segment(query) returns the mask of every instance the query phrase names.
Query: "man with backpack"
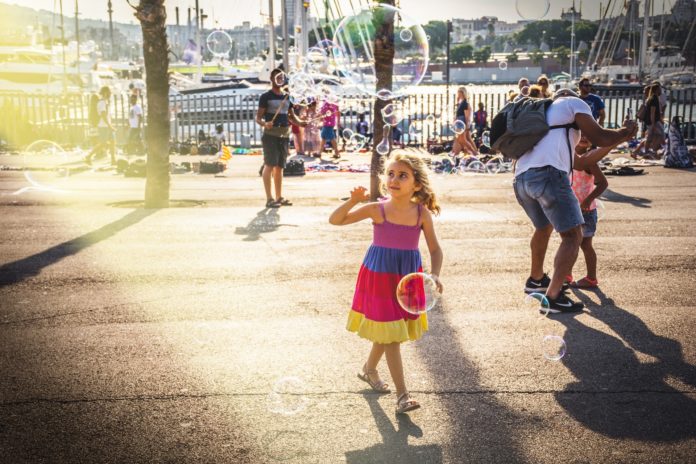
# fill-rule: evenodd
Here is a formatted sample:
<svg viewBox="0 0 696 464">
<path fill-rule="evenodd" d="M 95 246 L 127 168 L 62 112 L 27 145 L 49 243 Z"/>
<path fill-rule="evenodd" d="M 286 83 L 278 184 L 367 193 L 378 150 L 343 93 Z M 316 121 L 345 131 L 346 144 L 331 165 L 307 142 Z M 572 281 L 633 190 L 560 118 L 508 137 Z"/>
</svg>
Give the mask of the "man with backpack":
<svg viewBox="0 0 696 464">
<path fill-rule="evenodd" d="M 580 138 L 580 131 L 594 144 L 600 146 L 610 146 L 633 137 L 637 128 L 635 121 L 625 121 L 621 129 L 611 130 L 602 128 L 594 118 L 588 105 L 573 92 L 563 88 L 553 99 L 536 99 L 526 98 L 505 107 L 494 119 L 491 131 L 493 148 L 500 150 L 507 156 L 517 159 L 513 186 L 518 203 L 522 206 L 535 228 L 530 244 L 531 250 L 531 272 L 525 286 L 525 293 L 545 293 L 548 301 L 548 313 L 583 311 L 582 303 L 571 301 L 562 290 L 565 276 L 570 274 L 577 257 L 582 238 L 581 226 L 584 222 L 580 207 L 571 187 L 571 178 L 573 166 L 579 169 L 588 168 L 602 158 L 589 156 L 580 158 L 575 155 L 575 148 Z M 561 243 L 555 256 L 553 274 L 550 279 L 543 269 L 545 256 L 550 236 L 554 229 L 561 235 Z"/>
</svg>

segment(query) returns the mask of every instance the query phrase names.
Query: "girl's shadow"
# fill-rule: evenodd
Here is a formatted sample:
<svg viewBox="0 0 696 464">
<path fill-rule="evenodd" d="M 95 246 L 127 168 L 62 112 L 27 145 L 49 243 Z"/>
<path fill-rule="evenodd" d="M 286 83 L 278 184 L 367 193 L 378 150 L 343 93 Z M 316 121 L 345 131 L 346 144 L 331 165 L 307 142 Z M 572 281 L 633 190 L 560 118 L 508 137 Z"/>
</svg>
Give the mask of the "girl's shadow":
<svg viewBox="0 0 696 464">
<path fill-rule="evenodd" d="M 395 428 L 392 422 L 379 404 L 378 396 L 373 393 L 364 393 L 363 395 L 368 403 L 378 429 L 382 437 L 383 443 L 371 446 L 362 450 L 350 451 L 346 453 L 346 462 L 355 464 L 374 463 L 402 463 L 406 464 L 439 463 L 443 462 L 441 446 L 436 445 L 408 445 L 408 436 L 419 438 L 423 436 L 422 429 L 413 422 L 409 415 L 403 414 L 397 415 L 398 428 Z"/>
</svg>

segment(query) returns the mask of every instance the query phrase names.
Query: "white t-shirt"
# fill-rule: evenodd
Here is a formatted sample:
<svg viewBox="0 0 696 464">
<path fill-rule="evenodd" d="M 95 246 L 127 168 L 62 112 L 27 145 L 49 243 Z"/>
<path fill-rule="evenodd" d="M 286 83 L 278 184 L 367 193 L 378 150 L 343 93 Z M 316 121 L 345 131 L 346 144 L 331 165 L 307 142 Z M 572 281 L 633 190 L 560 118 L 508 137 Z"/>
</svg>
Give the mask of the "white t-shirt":
<svg viewBox="0 0 696 464">
<path fill-rule="evenodd" d="M 102 128 L 109 127 L 108 121 L 110 121 L 110 116 L 108 108 L 108 104 L 106 100 L 100 99 L 97 104 L 97 113 L 99 116 L 99 121 L 97 127 Z"/>
<path fill-rule="evenodd" d="M 564 172 L 571 173 L 571 157 L 569 153 L 566 129 L 551 129 L 546 136 L 542 139 L 529 151 L 520 157 L 517 161 L 515 171 L 515 177 L 532 168 L 551 166 Z M 546 113 L 548 126 L 570 124 L 574 122 L 576 114 L 582 113 L 592 117 L 591 108 L 582 100 L 575 97 L 562 97 L 555 100 L 548 108 Z M 580 131 L 572 129 L 568 132 L 570 136 L 570 146 L 573 153 L 580 138 Z"/>
<path fill-rule="evenodd" d="M 142 118 L 143 114 L 142 109 L 140 105 L 136 103 L 136 104 L 132 105 L 129 112 L 129 123 L 131 128 L 136 128 L 140 127 L 138 123 L 139 117 Z"/>
</svg>

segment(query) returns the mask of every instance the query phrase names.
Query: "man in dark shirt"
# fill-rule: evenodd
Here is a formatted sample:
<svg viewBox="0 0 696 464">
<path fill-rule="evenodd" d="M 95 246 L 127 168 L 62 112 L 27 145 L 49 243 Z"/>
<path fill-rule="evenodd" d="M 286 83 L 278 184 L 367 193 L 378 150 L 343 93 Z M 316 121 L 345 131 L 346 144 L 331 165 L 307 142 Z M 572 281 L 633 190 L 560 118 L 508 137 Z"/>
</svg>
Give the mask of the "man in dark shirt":
<svg viewBox="0 0 696 464">
<path fill-rule="evenodd" d="M 582 78 L 578 84 L 580 92 L 580 98 L 587 103 L 591 110 L 594 118 L 600 126 L 604 126 L 605 114 L 605 105 L 601 97 L 595 94 L 591 93 L 591 84 L 588 78 Z"/>
<path fill-rule="evenodd" d="M 264 160 L 262 175 L 266 196 L 266 208 L 275 208 L 293 205 L 290 201 L 282 196 L 282 185 L 283 171 L 289 151 L 290 121 L 302 127 L 306 126 L 306 121 L 299 119 L 291 109 L 293 104 L 289 101 L 289 95 L 285 94 L 281 88 L 284 84 L 283 71 L 277 68 L 270 73 L 272 88 L 260 96 L 256 122 L 263 127 L 262 144 Z M 273 179 L 275 198 L 271 194 L 271 178 Z"/>
</svg>

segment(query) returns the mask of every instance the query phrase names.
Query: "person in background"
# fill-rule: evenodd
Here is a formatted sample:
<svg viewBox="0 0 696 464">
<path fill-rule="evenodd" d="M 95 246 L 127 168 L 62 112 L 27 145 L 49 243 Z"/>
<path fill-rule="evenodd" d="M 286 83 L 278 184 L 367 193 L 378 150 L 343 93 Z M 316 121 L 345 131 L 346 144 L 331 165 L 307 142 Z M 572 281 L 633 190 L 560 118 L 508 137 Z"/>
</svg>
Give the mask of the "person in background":
<svg viewBox="0 0 696 464">
<path fill-rule="evenodd" d="M 215 145 L 218 151 L 223 148 L 221 147 L 227 143 L 226 136 L 223 125 L 221 124 L 216 125 L 214 131 L 210 135 L 211 140 Z"/>
<path fill-rule="evenodd" d="M 356 129 L 357 133 L 364 137 L 365 141 L 365 146 L 369 145 L 371 142 L 373 134 L 369 132 L 369 123 L 365 119 L 365 114 L 361 113 L 359 116 L 357 125 Z"/>
<path fill-rule="evenodd" d="M 509 94 L 509 101 L 516 101 L 526 96 L 528 96 L 530 88 L 530 83 L 528 78 L 523 77 L 518 80 L 518 92 L 514 92 L 512 89 Z"/>
<path fill-rule="evenodd" d="M 474 114 L 474 123 L 476 131 L 476 135 L 479 140 L 481 135 L 488 125 L 488 121 L 487 120 L 488 116 L 484 106 L 484 102 L 478 102 L 478 110 Z"/>
<path fill-rule="evenodd" d="M 305 117 L 307 124 L 304 129 L 303 151 L 307 156 L 311 156 L 321 158 L 322 147 L 321 144 L 321 130 L 319 126 L 319 118 L 317 110 L 317 102 L 313 100 L 308 106 L 305 115 Z"/>
<path fill-rule="evenodd" d="M 453 153 L 454 155 L 458 155 L 460 151 L 465 151 L 475 156 L 478 152 L 476 145 L 475 145 L 471 136 L 470 126 L 472 117 L 472 109 L 468 102 L 468 93 L 466 87 L 459 87 L 457 93 L 457 99 L 456 120 L 464 122 L 464 131 L 456 135 Z"/>
<path fill-rule="evenodd" d="M 304 142 L 305 128 L 295 122 L 291 121 L 291 129 L 293 136 L 293 144 L 295 148 L 297 155 L 304 156 Z M 300 119 L 304 119 L 306 116 L 306 110 L 300 106 L 294 106 L 293 110 L 296 116 Z"/>
<path fill-rule="evenodd" d="M 579 81 L 578 85 L 580 92 L 580 98 L 587 103 L 591 110 L 593 116 L 600 126 L 604 126 L 605 114 L 605 104 L 601 97 L 591 92 L 592 88 L 589 78 L 583 78 Z"/>
<path fill-rule="evenodd" d="M 638 117 L 645 123 L 644 137 L 631 155 L 634 159 L 638 157 L 644 149 L 655 150 L 659 149 L 664 142 L 665 137 L 663 124 L 663 115 L 661 108 L 659 97 L 661 93 L 661 86 L 653 84 L 648 87 L 646 100 L 640 109 Z"/>
<path fill-rule="evenodd" d="M 93 158 L 96 154 L 100 154 L 107 150 L 109 151 L 112 165 L 116 165 L 115 152 L 115 146 L 114 135 L 115 129 L 111 122 L 110 109 L 111 90 L 107 85 L 101 88 L 99 93 L 100 97 L 96 107 L 97 115 L 97 126 L 99 142 L 88 155 L 85 159 L 86 164 L 91 164 Z"/>
<path fill-rule="evenodd" d="M 129 115 L 129 123 L 128 146 L 129 155 L 142 151 L 142 136 L 143 116 L 143 112 L 142 108 L 138 102 L 138 96 L 132 93 L 129 99 L 130 104 Z"/>
<path fill-rule="evenodd" d="M 326 101 L 321 108 L 320 113 L 323 117 L 323 126 L 321 132 L 321 151 L 323 152 L 327 142 L 329 142 L 334 151 L 334 155 L 332 157 L 335 159 L 340 159 L 340 154 L 338 150 L 336 128 L 340 114 L 338 106 L 336 104 Z"/>
<path fill-rule="evenodd" d="M 537 85 L 539 85 L 542 89 L 542 98 L 551 98 L 553 95 L 551 91 L 549 89 L 549 81 L 548 77 L 544 74 L 543 74 L 538 77 L 537 81 Z"/>
</svg>

